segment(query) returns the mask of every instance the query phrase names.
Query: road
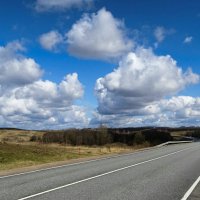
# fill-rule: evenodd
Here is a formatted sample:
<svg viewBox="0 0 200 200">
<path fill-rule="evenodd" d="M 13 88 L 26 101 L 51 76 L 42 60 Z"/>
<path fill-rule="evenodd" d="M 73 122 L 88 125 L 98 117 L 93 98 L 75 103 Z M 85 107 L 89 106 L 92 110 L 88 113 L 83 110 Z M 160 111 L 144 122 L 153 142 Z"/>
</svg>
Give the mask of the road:
<svg viewBox="0 0 200 200">
<path fill-rule="evenodd" d="M 200 142 L 196 143 L 192 143 L 175 145 L 171 145 L 159 148 L 151 148 L 153 149 L 138 152 L 99 160 L 73 164 L 51 169 L 4 177 L 0 177 L 0 200 L 23 200 L 27 199 L 36 200 L 60 200 L 64 199 L 69 200 L 131 200 L 135 199 L 138 200 L 180 200 L 195 181 L 200 176 Z"/>
</svg>

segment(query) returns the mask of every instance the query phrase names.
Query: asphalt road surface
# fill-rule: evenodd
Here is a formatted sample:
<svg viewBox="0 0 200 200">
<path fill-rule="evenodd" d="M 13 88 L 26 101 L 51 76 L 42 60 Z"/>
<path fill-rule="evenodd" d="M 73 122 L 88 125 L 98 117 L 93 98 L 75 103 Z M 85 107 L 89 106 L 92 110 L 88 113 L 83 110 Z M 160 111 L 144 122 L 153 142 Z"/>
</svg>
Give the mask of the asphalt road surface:
<svg viewBox="0 0 200 200">
<path fill-rule="evenodd" d="M 69 200 L 140 200 L 181 200 L 182 198 L 191 186 L 200 175 L 200 142 L 195 143 L 191 143 L 167 146 L 114 157 L 94 161 L 90 161 L 44 170 L 22 174 L 18 174 L 13 176 L 0 177 L 0 200 L 23 200 L 27 199 L 36 200 L 60 200 L 64 199 Z"/>
</svg>

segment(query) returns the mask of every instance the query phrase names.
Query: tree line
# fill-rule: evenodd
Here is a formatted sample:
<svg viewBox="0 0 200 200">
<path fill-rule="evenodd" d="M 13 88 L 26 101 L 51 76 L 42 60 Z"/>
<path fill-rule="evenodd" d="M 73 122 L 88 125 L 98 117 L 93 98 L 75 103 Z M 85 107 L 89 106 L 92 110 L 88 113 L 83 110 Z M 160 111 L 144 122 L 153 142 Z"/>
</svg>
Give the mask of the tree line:
<svg viewBox="0 0 200 200">
<path fill-rule="evenodd" d="M 39 141 L 45 143 L 55 143 L 75 145 L 85 145 L 89 146 L 96 145 L 100 146 L 108 144 L 117 143 L 125 144 L 131 146 L 131 145 L 140 144 L 147 142 L 151 145 L 154 145 L 169 141 L 173 139 L 169 132 L 165 130 L 150 129 L 138 130 L 132 130 L 128 128 L 116 128 L 118 129 L 110 128 L 106 128 L 102 127 L 104 128 L 90 129 L 71 129 L 60 131 L 46 131 L 41 138 L 37 138 L 36 136 L 31 137 L 31 141 Z"/>
</svg>

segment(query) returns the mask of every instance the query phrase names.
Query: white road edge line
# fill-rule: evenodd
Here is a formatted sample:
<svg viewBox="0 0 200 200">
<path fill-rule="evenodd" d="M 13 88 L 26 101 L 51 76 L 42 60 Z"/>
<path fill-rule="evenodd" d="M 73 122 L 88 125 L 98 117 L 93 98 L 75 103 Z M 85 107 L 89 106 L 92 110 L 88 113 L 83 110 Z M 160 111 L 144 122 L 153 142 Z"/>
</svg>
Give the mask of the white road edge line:
<svg viewBox="0 0 200 200">
<path fill-rule="evenodd" d="M 185 194 L 181 200 L 187 200 L 188 198 L 192 193 L 200 181 L 200 175 L 197 179 Z"/>
<path fill-rule="evenodd" d="M 155 158 L 141 162 L 128 166 L 111 171 L 101 174 L 91 177 L 84 179 L 71 183 L 61 186 L 48 190 L 38 193 L 28 196 L 18 199 L 19 200 L 24 200 L 32 198 L 38 196 L 54 191 L 64 188 L 74 185 L 84 182 L 94 179 L 111 174 L 127 169 L 140 165 L 147 163 L 164 158 L 165 157 L 166 157 L 182 152 L 192 148 L 194 148 L 195 147 L 191 147 L 187 148 L 177 151 Z"/>
<path fill-rule="evenodd" d="M 83 164 L 94 162 L 98 161 L 105 160 L 113 158 L 117 158 L 119 157 L 126 156 L 142 152 L 144 151 L 153 150 L 157 148 L 161 148 L 156 146 L 155 147 L 142 149 L 138 150 L 134 152 L 128 153 L 117 155 L 109 156 L 101 158 L 95 159 L 79 162 L 68 164 L 52 167 L 41 169 L 29 171 L 16 174 L 7 175 L 3 176 L 0 176 L 0 180 L 1 179 L 17 176 L 29 174 L 37 172 L 46 171 L 48 170 L 61 168 L 65 167 L 78 165 Z"/>
</svg>

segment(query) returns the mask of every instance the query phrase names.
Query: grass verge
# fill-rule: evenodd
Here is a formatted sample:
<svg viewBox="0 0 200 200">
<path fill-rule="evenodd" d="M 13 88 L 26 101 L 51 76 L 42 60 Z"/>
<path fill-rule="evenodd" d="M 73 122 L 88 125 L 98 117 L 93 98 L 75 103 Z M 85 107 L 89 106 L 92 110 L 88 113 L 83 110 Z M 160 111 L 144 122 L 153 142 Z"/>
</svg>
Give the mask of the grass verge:
<svg viewBox="0 0 200 200">
<path fill-rule="evenodd" d="M 2 143 L 0 143 L 0 171 L 3 171 L 7 170 L 20 168 L 25 167 L 38 165 L 47 163 L 51 163 L 59 161 L 67 161 L 73 159 L 83 158 L 103 155 L 117 153 L 129 152 L 139 148 L 145 147 L 144 145 L 140 146 L 130 147 L 123 145 L 122 146 L 118 145 L 109 145 L 101 147 L 97 147 L 75 146 L 64 146 L 52 144 L 47 144 L 49 145 L 36 143 L 24 144 Z"/>
</svg>

